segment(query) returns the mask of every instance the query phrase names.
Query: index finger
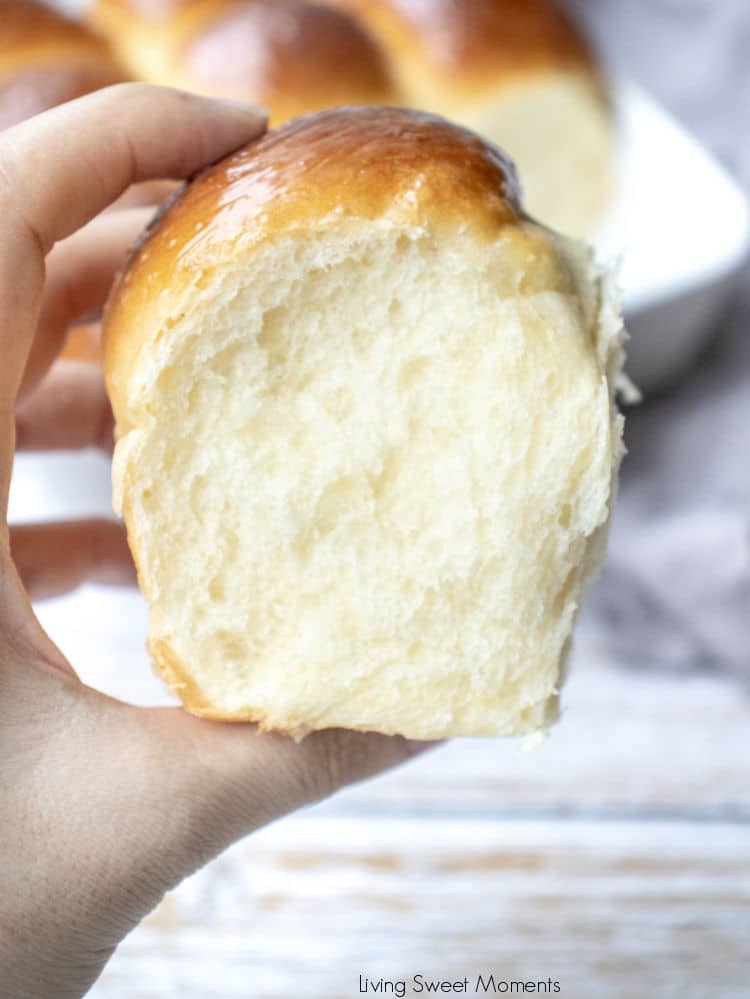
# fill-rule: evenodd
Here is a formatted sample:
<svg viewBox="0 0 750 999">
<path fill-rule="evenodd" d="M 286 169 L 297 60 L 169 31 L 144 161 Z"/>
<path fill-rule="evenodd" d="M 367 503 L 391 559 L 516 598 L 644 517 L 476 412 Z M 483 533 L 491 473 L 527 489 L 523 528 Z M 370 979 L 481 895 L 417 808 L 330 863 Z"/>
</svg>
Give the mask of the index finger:
<svg viewBox="0 0 750 999">
<path fill-rule="evenodd" d="M 184 178 L 259 134 L 265 129 L 265 113 L 251 105 L 218 101 L 171 89 L 141 84 L 120 84 L 94 93 L 44 113 L 4 132 L 0 137 L 0 205 L 20 217 L 43 252 L 91 219 L 135 182 L 159 178 Z"/>
</svg>

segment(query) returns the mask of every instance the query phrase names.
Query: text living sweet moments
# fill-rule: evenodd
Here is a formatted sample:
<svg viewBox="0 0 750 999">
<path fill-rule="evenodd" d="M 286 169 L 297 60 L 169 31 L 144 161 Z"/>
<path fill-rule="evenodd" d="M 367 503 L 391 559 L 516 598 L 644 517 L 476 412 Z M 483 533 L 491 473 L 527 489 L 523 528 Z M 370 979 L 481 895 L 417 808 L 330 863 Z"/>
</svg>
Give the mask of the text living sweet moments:
<svg viewBox="0 0 750 999">
<path fill-rule="evenodd" d="M 499 977 L 493 973 L 486 973 L 454 980 L 437 979 L 418 973 L 407 979 L 372 978 L 359 975 L 359 993 L 364 994 L 389 995 L 400 999 L 412 995 L 444 995 L 448 994 L 491 995 L 560 994 L 561 990 L 561 983 L 550 978 L 543 980 L 510 980 Z"/>
</svg>

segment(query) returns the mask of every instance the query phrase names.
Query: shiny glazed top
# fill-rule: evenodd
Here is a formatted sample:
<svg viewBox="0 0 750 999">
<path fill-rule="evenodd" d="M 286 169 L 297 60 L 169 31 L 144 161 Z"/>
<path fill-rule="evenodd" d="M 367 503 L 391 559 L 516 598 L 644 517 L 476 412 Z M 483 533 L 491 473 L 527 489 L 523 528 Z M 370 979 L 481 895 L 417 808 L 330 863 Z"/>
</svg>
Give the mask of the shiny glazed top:
<svg viewBox="0 0 750 999">
<path fill-rule="evenodd" d="M 512 162 L 496 147 L 473 133 L 437 116 L 408 109 L 380 107 L 350 107 L 319 112 L 292 121 L 244 147 L 197 176 L 160 213 L 133 254 L 119 287 L 120 292 L 140 276 L 151 278 L 163 262 L 169 272 L 176 266 L 192 270 L 216 264 L 244 245 L 258 244 L 278 233 L 345 217 L 367 219 L 386 218 L 416 226 L 449 218 L 494 231 L 521 218 L 519 186 Z"/>
</svg>

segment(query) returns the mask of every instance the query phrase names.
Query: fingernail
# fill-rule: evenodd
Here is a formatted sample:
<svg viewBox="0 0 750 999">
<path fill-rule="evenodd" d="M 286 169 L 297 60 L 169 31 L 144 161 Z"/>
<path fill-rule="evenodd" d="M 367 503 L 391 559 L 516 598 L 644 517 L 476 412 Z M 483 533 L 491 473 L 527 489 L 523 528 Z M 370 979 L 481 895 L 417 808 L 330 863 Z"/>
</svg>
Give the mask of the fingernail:
<svg viewBox="0 0 750 999">
<path fill-rule="evenodd" d="M 254 104 L 245 100 L 229 99 L 222 98 L 220 99 L 214 99 L 217 104 L 228 110 L 235 112 L 239 112 L 248 117 L 267 121 L 270 115 L 270 111 L 267 107 Z"/>
</svg>

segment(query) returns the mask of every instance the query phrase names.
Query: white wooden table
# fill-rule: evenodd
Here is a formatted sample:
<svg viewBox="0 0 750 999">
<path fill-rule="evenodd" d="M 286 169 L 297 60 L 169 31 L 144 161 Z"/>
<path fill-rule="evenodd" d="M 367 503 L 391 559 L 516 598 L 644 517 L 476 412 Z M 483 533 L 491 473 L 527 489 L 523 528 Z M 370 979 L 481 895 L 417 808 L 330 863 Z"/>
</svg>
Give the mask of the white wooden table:
<svg viewBox="0 0 750 999">
<path fill-rule="evenodd" d="M 521 754 L 516 744 L 492 741 L 460 742 L 246 839 L 177 889 L 124 944 L 91 994 L 98 999 L 235 999 L 352 999 L 359 994 L 359 976 L 407 981 L 415 974 L 456 979 L 494 971 L 496 979 L 557 980 L 569 999 L 667 999 L 746 999 L 750 994 L 750 705 L 736 686 L 713 679 L 654 676 L 580 664 L 567 690 L 565 718 L 539 750 Z"/>
</svg>

